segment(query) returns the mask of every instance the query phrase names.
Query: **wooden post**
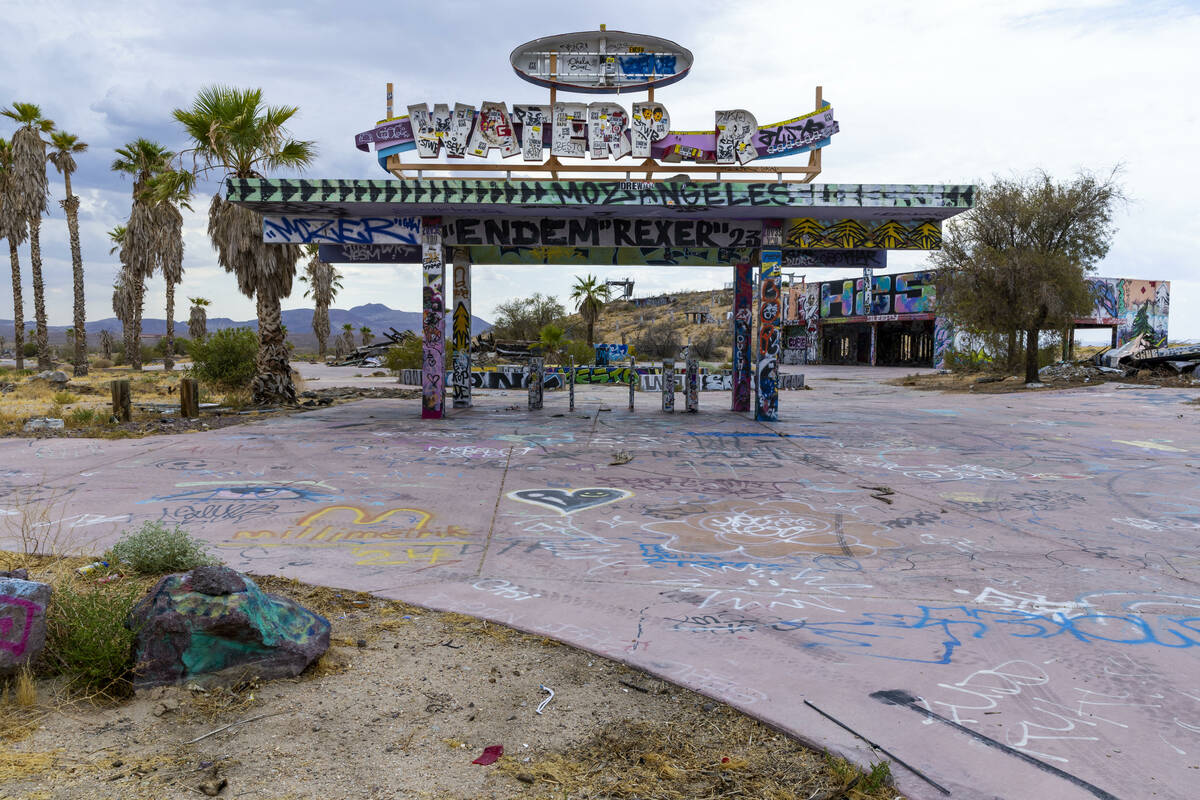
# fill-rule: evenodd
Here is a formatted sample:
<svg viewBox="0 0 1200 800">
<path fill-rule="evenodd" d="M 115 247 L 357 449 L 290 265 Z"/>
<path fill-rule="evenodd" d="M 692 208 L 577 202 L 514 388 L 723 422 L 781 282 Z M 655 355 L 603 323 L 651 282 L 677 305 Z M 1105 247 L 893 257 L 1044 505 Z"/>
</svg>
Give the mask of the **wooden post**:
<svg viewBox="0 0 1200 800">
<path fill-rule="evenodd" d="M 185 418 L 195 418 L 199 417 L 199 400 L 198 381 L 193 378 L 182 378 L 180 385 L 180 394 L 181 416 Z"/>
<path fill-rule="evenodd" d="M 130 384 L 129 380 L 112 380 L 111 385 L 113 416 L 119 421 L 127 422 L 131 421 L 131 407 Z"/>
</svg>

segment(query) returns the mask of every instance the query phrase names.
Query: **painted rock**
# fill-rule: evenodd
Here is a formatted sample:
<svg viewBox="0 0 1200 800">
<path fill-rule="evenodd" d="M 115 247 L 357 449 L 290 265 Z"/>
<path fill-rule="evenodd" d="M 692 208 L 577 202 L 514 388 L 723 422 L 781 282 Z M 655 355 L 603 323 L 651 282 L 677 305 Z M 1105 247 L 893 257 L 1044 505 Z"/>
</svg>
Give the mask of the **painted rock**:
<svg viewBox="0 0 1200 800">
<path fill-rule="evenodd" d="M 32 661 L 44 648 L 46 633 L 46 610 L 50 600 L 51 588 L 48 584 L 11 577 L 0 578 L 0 674 L 8 674 L 15 671 L 20 665 Z"/>
<path fill-rule="evenodd" d="M 136 633 L 136 688 L 144 688 L 193 680 L 205 684 L 229 684 L 252 678 L 273 679 L 298 675 L 329 648 L 330 622 L 287 598 L 263 592 L 249 577 L 225 567 L 199 567 L 190 572 L 165 576 L 132 610 L 128 624 Z"/>
</svg>

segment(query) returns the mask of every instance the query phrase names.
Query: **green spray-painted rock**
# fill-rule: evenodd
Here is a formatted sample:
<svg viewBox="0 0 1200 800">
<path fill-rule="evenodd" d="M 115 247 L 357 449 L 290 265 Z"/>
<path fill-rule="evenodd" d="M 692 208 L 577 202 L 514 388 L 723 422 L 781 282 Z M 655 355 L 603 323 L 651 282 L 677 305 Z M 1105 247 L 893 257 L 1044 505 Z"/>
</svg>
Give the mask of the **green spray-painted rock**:
<svg viewBox="0 0 1200 800">
<path fill-rule="evenodd" d="M 253 677 L 272 679 L 297 675 L 328 650 L 330 629 L 329 621 L 285 597 L 264 593 L 250 578 L 226 567 L 198 567 L 190 572 L 164 577 L 131 612 L 129 624 L 136 631 L 137 687 L 143 688 L 197 679 L 207 683 L 234 682 Z"/>
</svg>

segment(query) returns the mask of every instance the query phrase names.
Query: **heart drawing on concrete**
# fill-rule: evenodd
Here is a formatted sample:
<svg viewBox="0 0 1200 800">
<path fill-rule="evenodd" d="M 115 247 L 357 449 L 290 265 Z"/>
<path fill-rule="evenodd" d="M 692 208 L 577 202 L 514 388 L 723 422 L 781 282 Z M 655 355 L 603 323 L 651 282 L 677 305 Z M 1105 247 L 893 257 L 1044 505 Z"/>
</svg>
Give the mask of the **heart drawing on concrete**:
<svg viewBox="0 0 1200 800">
<path fill-rule="evenodd" d="M 633 492 L 621 489 L 602 487 L 593 487 L 570 490 L 554 489 L 528 489 L 511 492 L 507 495 L 514 500 L 543 506 L 557 511 L 561 514 L 566 515 L 615 502 L 633 496 Z"/>
</svg>

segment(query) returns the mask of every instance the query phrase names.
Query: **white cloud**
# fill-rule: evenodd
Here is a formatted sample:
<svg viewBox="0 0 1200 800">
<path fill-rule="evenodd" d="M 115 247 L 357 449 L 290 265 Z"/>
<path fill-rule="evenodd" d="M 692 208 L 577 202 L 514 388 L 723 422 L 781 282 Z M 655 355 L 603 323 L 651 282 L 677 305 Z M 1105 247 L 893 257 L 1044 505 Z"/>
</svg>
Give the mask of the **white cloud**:
<svg viewBox="0 0 1200 800">
<path fill-rule="evenodd" d="M 1200 179 L 1193 143 L 1200 113 L 1193 89 L 1200 81 L 1200 17 L 1193 3 L 1162 2 L 1002 0 L 849 3 L 713 2 L 682 13 L 675 6 L 617 1 L 598 6 L 565 5 L 548 14 L 543 3 L 442 2 L 414 14 L 398 8 L 385 25 L 375 13 L 349 14 L 338 4 L 158 3 L 143 1 L 22 4 L 5 11 L 11 28 L 0 56 L 0 104 L 18 99 L 40 102 L 48 116 L 92 144 L 73 182 L 82 197 L 83 254 L 87 265 L 89 317 L 108 316 L 114 259 L 104 233 L 127 216 L 130 184 L 107 171 L 113 147 L 139 135 L 182 146 L 169 111 L 209 83 L 263 86 L 269 102 L 299 105 L 293 132 L 321 146 L 314 177 L 383 177 L 372 156 L 355 151 L 351 137 L 383 115 L 383 83 L 396 82 L 396 103 L 543 99 L 544 92 L 517 79 L 507 65 L 511 48 L 538 35 L 595 28 L 597 24 L 673 38 L 694 52 L 696 64 L 689 78 L 658 93 L 678 128 L 709 127 L 715 108 L 746 107 L 765 123 L 809 109 L 814 84 L 822 83 L 843 128 L 825 153 L 823 183 L 969 183 L 1000 173 L 1042 168 L 1057 176 L 1124 163 L 1126 185 L 1135 202 L 1117 218 L 1120 230 L 1100 274 L 1173 280 L 1171 336 L 1200 338 L 1200 291 L 1194 245 L 1200 231 L 1189 196 Z M 210 296 L 215 316 L 253 317 L 253 303 L 237 293 L 233 278 L 220 269 L 205 236 L 207 196 L 186 221 L 186 279 L 178 294 Z M 479 267 L 475 271 L 475 312 L 487 318 L 498 302 L 538 290 L 565 296 L 576 268 Z M 408 311 L 419 308 L 419 280 L 413 268 L 349 267 L 339 306 L 379 301 Z M 601 277 L 634 277 L 638 292 L 685 287 L 716 287 L 728 280 L 729 269 L 592 268 Z M 54 202 L 43 234 L 48 284 L 70 285 L 70 265 L 61 213 Z M 56 324 L 70 321 L 69 301 L 51 292 L 50 317 Z M 161 281 L 151 282 L 147 314 L 161 317 Z M 893 267 L 919 266 L 921 255 L 892 253 Z M 6 281 L 0 281 L 0 317 L 11 305 Z M 303 305 L 300 290 L 285 305 Z M 57 174 L 51 190 L 62 196 Z"/>
</svg>

